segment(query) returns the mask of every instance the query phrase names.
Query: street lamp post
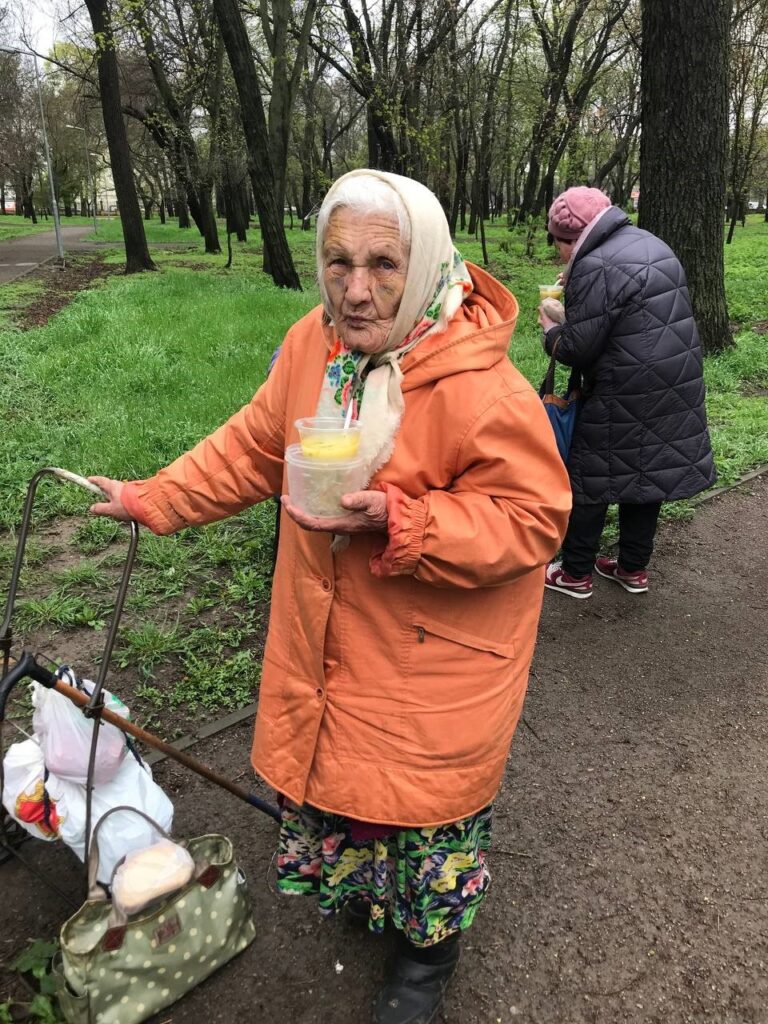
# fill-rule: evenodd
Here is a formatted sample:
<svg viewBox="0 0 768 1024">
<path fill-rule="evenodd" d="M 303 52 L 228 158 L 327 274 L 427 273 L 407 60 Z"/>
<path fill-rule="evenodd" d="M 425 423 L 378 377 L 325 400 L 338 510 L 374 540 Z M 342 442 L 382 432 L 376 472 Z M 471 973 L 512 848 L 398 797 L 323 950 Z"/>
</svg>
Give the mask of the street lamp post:
<svg viewBox="0 0 768 1024">
<path fill-rule="evenodd" d="M 94 191 L 93 195 L 94 201 L 94 209 L 96 209 L 98 190 L 97 176 L 98 175 L 94 174 L 94 185 L 93 183 Z M 103 154 L 98 153 L 90 151 L 89 155 L 96 161 L 98 161 L 102 158 Z M 93 165 L 98 168 L 98 164 Z"/>
<path fill-rule="evenodd" d="M 93 207 L 94 234 L 97 234 L 96 207 L 96 193 L 94 179 L 91 172 L 89 149 L 88 140 L 88 136 L 85 128 L 76 125 L 66 124 L 66 128 L 83 132 L 84 136 L 84 144 L 89 185 L 92 197 Z"/>
<path fill-rule="evenodd" d="M 24 54 L 33 57 L 34 63 L 36 85 L 38 97 L 46 163 L 48 172 L 51 201 L 58 255 L 63 266 L 65 258 L 57 200 L 56 199 L 52 165 L 50 155 L 47 131 L 45 121 L 43 102 L 37 56 L 29 51 L 13 47 L 0 46 L 0 50 L 10 53 Z"/>
</svg>

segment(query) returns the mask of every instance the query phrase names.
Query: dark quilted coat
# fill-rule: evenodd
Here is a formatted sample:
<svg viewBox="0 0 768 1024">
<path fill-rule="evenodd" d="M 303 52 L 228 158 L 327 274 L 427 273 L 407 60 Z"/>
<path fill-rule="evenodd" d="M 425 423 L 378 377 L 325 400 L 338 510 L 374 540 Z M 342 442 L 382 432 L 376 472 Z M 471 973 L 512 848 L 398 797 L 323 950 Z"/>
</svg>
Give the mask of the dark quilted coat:
<svg viewBox="0 0 768 1024">
<path fill-rule="evenodd" d="M 639 504 L 690 497 L 712 485 L 716 476 L 706 421 L 700 344 L 683 268 L 668 246 L 655 236 L 634 226 L 620 209 L 612 206 L 593 227 L 573 260 L 565 287 L 566 325 L 549 330 L 545 343 L 549 353 L 557 339 L 557 361 L 582 370 L 586 399 L 576 427 L 568 464 L 576 504 L 621 502 Z"/>
</svg>

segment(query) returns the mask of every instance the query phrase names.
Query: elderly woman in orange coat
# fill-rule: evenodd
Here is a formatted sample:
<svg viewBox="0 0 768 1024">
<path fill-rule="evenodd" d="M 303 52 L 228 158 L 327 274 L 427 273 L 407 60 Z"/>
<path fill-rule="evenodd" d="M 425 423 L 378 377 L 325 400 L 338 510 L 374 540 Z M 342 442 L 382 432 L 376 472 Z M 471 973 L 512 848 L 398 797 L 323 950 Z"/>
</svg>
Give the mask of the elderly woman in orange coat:
<svg viewBox="0 0 768 1024">
<path fill-rule="evenodd" d="M 126 483 L 95 477 L 110 499 L 93 507 L 94 513 L 136 519 L 159 535 L 218 520 L 283 491 L 280 543 L 252 754 L 253 769 L 281 794 L 283 815 L 278 854 L 279 887 L 286 892 L 318 894 L 322 913 L 348 911 L 379 932 L 388 916 L 398 933 L 398 955 L 373 1012 L 377 1024 L 416 1024 L 432 1020 L 458 958 L 459 935 L 470 925 L 487 889 L 491 812 L 524 698 L 542 600 L 545 565 L 557 550 L 571 509 L 568 479 L 539 399 L 506 356 L 519 309 L 515 298 L 485 271 L 465 263 L 453 245 L 443 210 L 433 193 L 412 179 L 363 169 L 346 174 L 329 191 L 318 218 L 317 261 L 322 303 L 289 330 L 273 372 L 248 405 L 189 452 L 149 479 Z M 359 421 L 367 484 L 342 498 L 344 513 L 328 520 L 306 515 L 286 495 L 285 448 L 297 438 L 295 420 L 315 414 L 343 419 L 351 403 Z"/>
</svg>

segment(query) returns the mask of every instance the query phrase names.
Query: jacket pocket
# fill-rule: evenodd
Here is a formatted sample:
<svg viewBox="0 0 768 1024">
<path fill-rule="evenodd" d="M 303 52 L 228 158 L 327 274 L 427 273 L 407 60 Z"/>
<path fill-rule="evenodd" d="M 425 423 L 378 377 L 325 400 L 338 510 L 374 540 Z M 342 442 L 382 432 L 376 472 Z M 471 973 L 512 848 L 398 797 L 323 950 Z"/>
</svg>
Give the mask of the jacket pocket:
<svg viewBox="0 0 768 1024">
<path fill-rule="evenodd" d="M 452 641 L 464 647 L 470 648 L 476 651 L 492 653 L 511 660 L 515 655 L 514 643 L 478 637 L 457 627 L 422 618 L 415 625 L 418 642 L 424 643 L 429 635 Z"/>
<path fill-rule="evenodd" d="M 504 759 L 522 701 L 524 687 L 511 643 L 477 636 L 460 628 L 417 615 L 413 623 L 414 635 L 411 645 L 410 669 L 403 700 L 409 745 L 417 760 L 432 768 L 461 770 Z"/>
</svg>

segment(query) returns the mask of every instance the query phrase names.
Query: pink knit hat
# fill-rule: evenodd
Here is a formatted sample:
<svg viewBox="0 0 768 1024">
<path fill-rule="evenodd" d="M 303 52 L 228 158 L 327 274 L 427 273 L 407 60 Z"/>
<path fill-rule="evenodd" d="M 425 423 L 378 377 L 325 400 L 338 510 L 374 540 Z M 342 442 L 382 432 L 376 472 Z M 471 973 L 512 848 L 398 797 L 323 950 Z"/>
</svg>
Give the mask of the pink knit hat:
<svg viewBox="0 0 768 1024">
<path fill-rule="evenodd" d="M 610 200 L 600 189 L 584 186 L 576 186 L 568 189 L 555 199 L 550 208 L 548 219 L 548 232 L 555 237 L 566 240 L 576 240 L 591 221 L 603 210 L 612 205 Z"/>
</svg>

